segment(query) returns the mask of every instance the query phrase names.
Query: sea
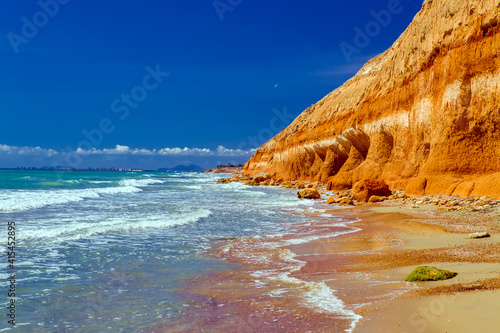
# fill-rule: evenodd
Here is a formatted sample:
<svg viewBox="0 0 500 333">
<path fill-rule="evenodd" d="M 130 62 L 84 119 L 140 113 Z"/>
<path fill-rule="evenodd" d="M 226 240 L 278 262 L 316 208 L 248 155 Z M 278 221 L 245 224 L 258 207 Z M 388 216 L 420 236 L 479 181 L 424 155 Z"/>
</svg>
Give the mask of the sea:
<svg viewBox="0 0 500 333">
<path fill-rule="evenodd" d="M 296 198 L 296 190 L 258 186 L 247 186 L 239 183 L 217 184 L 217 179 L 231 175 L 199 173 L 182 173 L 12 170 L 0 170 L 0 301 L 0 332 L 266 332 L 254 327 L 224 328 L 224 318 L 232 317 L 231 307 L 226 306 L 230 295 L 232 304 L 238 304 L 238 294 L 228 286 L 219 299 L 210 296 L 202 305 L 197 281 L 212 281 L 217 286 L 217 277 L 240 271 L 244 285 L 233 284 L 234 288 L 253 287 L 243 296 L 250 305 L 267 294 L 267 304 L 276 300 L 275 315 L 269 312 L 267 318 L 278 323 L 290 303 L 312 312 L 348 321 L 345 331 L 350 331 L 361 317 L 338 297 L 336 291 L 320 281 L 307 283 L 291 275 L 304 265 L 287 250 L 283 250 L 277 255 L 279 263 L 272 268 L 266 265 L 265 254 L 256 248 L 264 246 L 271 250 L 324 237 L 331 237 L 360 230 L 349 226 L 351 220 L 329 213 L 325 204 Z M 203 316 L 207 309 L 216 309 L 220 321 L 200 328 L 202 322 L 185 319 Z M 319 217 L 329 226 L 329 233 L 318 233 L 307 227 Z M 9 322 L 10 304 L 15 304 L 15 325 Z M 15 248 L 7 248 L 8 236 L 15 236 Z M 233 258 L 246 256 L 246 260 L 230 260 L 224 253 L 233 253 Z M 326 327 L 311 332 L 334 332 Z M 15 277 L 14 286 L 9 279 L 13 273 Z M 300 237 L 290 237 L 300 230 Z M 293 302 L 284 301 L 288 296 L 293 298 Z M 257 243 L 252 250 L 245 250 Z"/>
</svg>

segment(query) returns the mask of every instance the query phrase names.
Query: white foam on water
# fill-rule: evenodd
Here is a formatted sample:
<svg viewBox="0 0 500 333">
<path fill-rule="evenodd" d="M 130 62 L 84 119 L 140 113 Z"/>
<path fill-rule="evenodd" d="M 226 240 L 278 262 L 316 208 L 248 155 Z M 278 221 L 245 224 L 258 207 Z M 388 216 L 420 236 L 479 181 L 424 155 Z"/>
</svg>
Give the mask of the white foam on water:
<svg viewBox="0 0 500 333">
<path fill-rule="evenodd" d="M 281 284 L 281 288 L 273 290 L 268 294 L 272 297 L 278 297 L 290 291 L 296 291 L 301 290 L 304 304 L 321 312 L 336 314 L 345 319 L 351 320 L 351 324 L 350 329 L 346 331 L 351 333 L 357 323 L 362 317 L 346 307 L 342 300 L 335 296 L 335 290 L 327 286 L 323 281 L 319 282 L 308 282 L 289 276 L 292 272 L 300 270 L 306 263 L 293 258 L 295 254 L 288 250 L 283 250 L 283 254 L 279 258 L 290 261 L 290 269 L 284 272 L 279 270 L 258 271 L 251 274 L 259 284 L 264 285 L 261 279 L 264 278 L 273 281 L 281 282 L 293 286 L 288 290 L 284 289 Z"/>
<path fill-rule="evenodd" d="M 133 186 L 121 186 L 119 187 L 95 188 L 72 190 L 43 190 L 33 191 L 29 190 L 7 191 L 0 191 L 0 212 L 6 213 L 18 211 L 24 211 L 39 208 L 46 206 L 65 203 L 81 201 L 85 199 L 100 198 L 104 194 L 109 194 L 132 193 L 141 192 L 142 190 Z"/>
<path fill-rule="evenodd" d="M 306 301 L 309 305 L 317 308 L 321 311 L 337 314 L 347 319 L 352 320 L 350 328 L 347 332 L 352 332 L 357 323 L 363 316 L 357 314 L 353 311 L 346 308 L 342 300 L 338 298 L 334 295 L 334 291 L 323 282 L 305 282 L 308 290 L 305 294 L 306 296 Z"/>
<path fill-rule="evenodd" d="M 164 181 L 157 179 L 148 178 L 146 179 L 123 179 L 119 182 L 121 186 L 126 186 L 143 187 L 154 184 L 157 184 L 164 183 Z"/>
<path fill-rule="evenodd" d="M 281 297 L 288 293 L 293 294 L 300 290 L 300 297 L 302 297 L 302 302 L 309 307 L 321 312 L 330 313 L 351 321 L 350 327 L 346 332 L 352 332 L 358 322 L 362 317 L 346 307 L 345 303 L 339 298 L 335 296 L 335 290 L 326 285 L 324 281 L 316 282 L 302 280 L 291 276 L 292 273 L 301 269 L 306 263 L 295 258 L 297 255 L 285 247 L 289 245 L 305 243 L 325 238 L 332 238 L 343 234 L 356 232 L 362 229 L 353 228 L 346 230 L 325 234 L 311 234 L 296 238 L 286 239 L 286 235 L 276 238 L 276 236 L 272 237 L 267 241 L 261 236 L 262 243 L 252 243 L 248 246 L 255 246 L 259 249 L 265 248 L 269 251 L 253 251 L 250 249 L 245 249 L 246 243 L 241 243 L 225 246 L 222 252 L 226 253 L 230 252 L 244 257 L 257 264 L 268 264 L 272 262 L 273 266 L 278 265 L 278 268 L 256 271 L 250 274 L 254 279 L 254 283 L 260 287 L 278 282 L 279 288 L 274 288 L 269 292 L 269 296 L 274 297 Z M 321 226 L 329 226 L 348 227 L 349 222 L 343 222 L 327 225 L 321 224 Z M 253 236 L 252 239 L 259 239 Z M 289 286 L 287 290 L 286 285 Z"/>
<path fill-rule="evenodd" d="M 135 193 L 143 191 L 140 187 L 145 187 L 154 184 L 164 183 L 164 181 L 157 179 L 148 178 L 146 179 L 123 179 L 119 182 L 120 186 L 116 187 L 77 189 L 72 190 L 68 189 L 60 190 L 18 190 L 14 191 L 10 190 L 4 190 L 0 191 L 0 212 L 6 213 L 18 211 L 24 211 L 39 208 L 46 206 L 81 201 L 87 199 L 92 199 L 99 198 L 103 195 L 107 195 L 127 193 Z M 113 183 L 109 181 L 91 181 L 91 183 Z"/>
<path fill-rule="evenodd" d="M 161 229 L 195 222 L 210 215 L 211 211 L 204 209 L 201 209 L 190 212 L 179 212 L 160 214 L 141 216 L 140 218 L 131 216 L 117 216 L 109 217 L 105 220 L 100 220 L 96 218 L 95 220 L 74 222 L 73 220 L 69 220 L 47 221 L 47 226 L 35 225 L 37 226 L 24 226 L 22 232 L 23 240 L 30 241 L 41 241 L 45 243 L 58 243 L 66 241 L 71 241 L 88 238 L 94 235 L 122 231 L 127 231 L 152 228 Z"/>
<path fill-rule="evenodd" d="M 203 188 L 202 186 L 198 185 L 189 185 L 185 186 L 182 186 L 182 188 L 193 190 L 202 190 Z"/>
<path fill-rule="evenodd" d="M 336 223 L 338 224 L 329 225 L 327 226 L 347 227 L 352 229 L 350 230 L 346 230 L 338 232 L 335 232 L 327 234 L 322 233 L 317 235 L 304 236 L 304 237 L 288 239 L 289 240 L 283 240 L 285 246 L 288 245 L 294 245 L 306 243 L 317 240 L 334 238 L 341 235 L 357 232 L 361 230 L 360 228 L 350 227 L 349 227 L 344 223 Z M 324 226 L 326 225 L 321 225 Z"/>
</svg>

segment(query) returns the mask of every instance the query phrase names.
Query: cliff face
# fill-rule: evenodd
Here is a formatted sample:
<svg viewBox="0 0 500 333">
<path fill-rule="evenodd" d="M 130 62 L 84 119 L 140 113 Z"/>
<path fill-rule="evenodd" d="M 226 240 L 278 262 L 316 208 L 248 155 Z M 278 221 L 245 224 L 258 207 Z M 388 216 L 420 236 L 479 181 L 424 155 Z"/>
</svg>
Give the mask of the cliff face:
<svg viewBox="0 0 500 333">
<path fill-rule="evenodd" d="M 408 194 L 488 195 L 500 198 L 500 26 L 500 0 L 426 0 L 411 24 L 390 49 L 371 60 L 349 81 L 306 110 L 289 126 L 260 148 L 245 166 L 245 174 L 267 173 L 284 180 L 297 179 L 327 182 L 332 190 L 350 188 L 357 181 L 364 178 L 384 179 L 392 189 L 405 188 Z"/>
</svg>

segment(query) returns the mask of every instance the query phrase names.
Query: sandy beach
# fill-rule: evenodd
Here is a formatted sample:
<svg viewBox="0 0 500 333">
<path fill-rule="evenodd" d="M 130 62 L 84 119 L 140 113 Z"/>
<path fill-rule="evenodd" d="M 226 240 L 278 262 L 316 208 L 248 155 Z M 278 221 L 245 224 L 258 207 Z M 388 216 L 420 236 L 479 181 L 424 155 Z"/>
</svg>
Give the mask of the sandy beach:
<svg viewBox="0 0 500 333">
<path fill-rule="evenodd" d="M 364 317 L 357 325 L 353 332 L 496 332 L 500 324 L 500 290 L 500 242 L 498 238 L 499 225 L 498 210 L 491 211 L 487 214 L 483 213 L 457 212 L 450 213 L 441 211 L 430 205 L 416 209 L 392 203 L 363 205 L 346 211 L 362 220 L 354 225 L 364 229 L 358 233 L 345 235 L 342 250 L 357 248 L 365 253 L 361 256 L 352 253 L 355 265 L 343 269 L 350 274 L 368 271 L 395 281 L 402 281 L 416 266 L 428 265 L 460 273 L 456 277 L 448 280 L 417 283 L 408 283 L 413 289 L 396 294 L 377 292 L 380 298 L 375 302 L 358 308 Z M 466 239 L 467 233 L 487 230 L 493 237 L 481 239 Z M 385 289 L 384 286 L 370 285 L 371 293 L 377 293 L 375 289 Z M 396 293 L 396 285 L 391 287 Z"/>
<path fill-rule="evenodd" d="M 495 332 L 500 323 L 500 300 L 500 207 L 496 201 L 485 198 L 466 198 L 435 196 L 411 198 L 401 194 L 394 194 L 387 201 L 344 207 L 324 204 L 327 197 L 340 195 L 320 189 L 323 194 L 322 200 L 315 203 L 319 213 L 310 212 L 306 223 L 296 224 L 291 231 L 280 236 L 221 239 L 207 254 L 218 260 L 222 259 L 235 265 L 233 270 L 202 275 L 189 281 L 184 289 L 196 296 L 196 309 L 176 322 L 177 327 L 198 327 L 207 332 L 236 329 L 240 332 L 462 332 Z M 442 281 L 412 283 L 403 281 L 417 266 L 432 266 L 458 273 L 455 277 Z M 469 240 L 468 234 L 486 231 L 491 237 Z M 169 328 L 161 327 L 163 332 L 176 332 Z M 317 298 L 329 294 L 327 298 Z"/>
</svg>

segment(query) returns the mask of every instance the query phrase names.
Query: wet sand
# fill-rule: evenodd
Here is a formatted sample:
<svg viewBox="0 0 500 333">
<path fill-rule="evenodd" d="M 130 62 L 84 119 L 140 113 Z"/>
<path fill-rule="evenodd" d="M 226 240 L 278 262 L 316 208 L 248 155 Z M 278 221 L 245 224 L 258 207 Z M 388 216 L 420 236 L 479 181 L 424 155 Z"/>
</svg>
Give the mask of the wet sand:
<svg viewBox="0 0 500 333">
<path fill-rule="evenodd" d="M 343 249 L 364 251 L 360 256 L 352 252 L 350 266 L 345 266 L 341 269 L 348 275 L 354 275 L 363 272 L 376 276 L 382 276 L 391 281 L 401 281 L 416 267 L 422 265 L 434 266 L 460 273 L 457 277 L 444 281 L 406 284 L 412 289 L 397 293 L 397 284 L 388 285 L 394 292 L 390 297 L 380 297 L 374 302 L 365 304 L 357 310 L 364 317 L 356 326 L 353 332 L 481 332 L 495 332 L 500 324 L 500 246 L 499 232 L 500 222 L 496 214 L 466 213 L 445 213 L 432 207 L 416 209 L 380 204 L 370 204 L 346 210 L 346 214 L 362 218 L 354 225 L 364 229 L 356 234 L 342 236 L 336 244 L 336 251 L 341 250 L 340 240 L 345 244 Z M 467 233 L 476 231 L 489 231 L 493 237 L 481 239 L 466 239 Z M 316 262 L 303 267 L 311 272 L 313 266 L 321 270 L 318 266 L 328 267 L 330 263 L 326 260 L 320 265 Z M 368 289 L 377 294 L 375 290 L 384 288 L 373 283 Z M 333 249 L 325 248 L 326 252 Z M 365 250 L 371 246 L 372 250 Z"/>
<path fill-rule="evenodd" d="M 219 241 L 207 254 L 217 260 L 225 260 L 233 264 L 234 269 L 207 273 L 189 280 L 182 288 L 187 305 L 186 311 L 168 324 L 155 328 L 153 332 L 342 332 L 349 332 L 361 317 L 354 312 L 354 307 L 340 299 L 336 290 L 332 290 L 330 280 L 338 280 L 332 275 L 323 276 L 319 279 L 302 279 L 301 274 L 295 275 L 305 263 L 286 247 L 291 244 L 308 244 L 308 239 L 334 239 L 336 235 L 346 232 L 350 233 L 358 230 L 342 223 L 351 222 L 351 218 L 329 217 L 311 216 L 311 222 L 294 225 L 292 233 L 271 237 L 253 237 Z M 349 288 L 345 283 L 343 289 Z M 356 286 L 352 286 L 353 292 Z"/>
<path fill-rule="evenodd" d="M 446 213 L 429 206 L 417 210 L 381 202 L 348 209 L 330 211 L 333 220 L 338 221 L 339 214 L 345 217 L 345 221 L 358 221 L 337 227 L 323 216 L 311 217 L 311 223 L 298 226 L 294 234 L 270 239 L 239 239 L 222 241 L 210 251 L 209 255 L 235 263 L 235 269 L 223 272 L 213 272 L 189 281 L 185 287 L 192 304 L 191 309 L 170 324 L 158 329 L 154 332 L 370 332 L 494 332 L 500 325 L 500 224 L 495 214 L 489 216 L 479 213 Z M 418 265 L 430 265 L 458 272 L 458 277 L 444 281 L 417 283 L 407 283 L 402 280 Z M 466 238 L 467 232 L 489 231 L 493 237 L 473 240 Z M 294 242 L 293 239 L 312 235 L 317 238 L 307 242 Z M 307 303 L 304 296 L 313 293 L 318 304 Z M 325 298 L 318 297 L 326 291 L 333 294 Z M 339 312 L 323 311 L 330 306 L 331 311 L 336 305 Z"/>
<path fill-rule="evenodd" d="M 402 280 L 416 267 L 420 265 L 434 266 L 460 273 L 454 278 L 443 281 L 433 281 L 413 284 L 416 288 L 393 299 L 384 301 L 372 307 L 367 307 L 364 317 L 353 332 L 454 332 L 458 333 L 481 332 L 496 332 L 500 324 L 500 245 L 499 233 L 500 221 L 497 214 L 465 213 L 444 213 L 431 207 L 415 210 L 405 207 L 374 205 L 355 208 L 365 223 L 392 229 L 389 233 L 405 242 L 395 250 L 381 251 L 362 258 L 358 263 L 358 269 L 377 271 L 396 280 Z M 467 239 L 466 234 L 475 231 L 489 231 L 493 237 L 481 239 Z"/>
</svg>

